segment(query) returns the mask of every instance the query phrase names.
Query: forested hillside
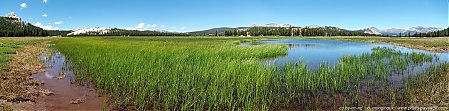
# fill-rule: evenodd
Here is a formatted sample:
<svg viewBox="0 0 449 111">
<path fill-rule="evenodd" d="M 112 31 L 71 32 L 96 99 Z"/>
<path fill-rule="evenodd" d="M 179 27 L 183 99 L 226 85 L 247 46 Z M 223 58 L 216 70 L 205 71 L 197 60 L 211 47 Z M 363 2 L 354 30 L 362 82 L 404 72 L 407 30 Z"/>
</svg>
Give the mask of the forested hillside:
<svg viewBox="0 0 449 111">
<path fill-rule="evenodd" d="M 416 37 L 448 37 L 449 35 L 449 28 L 446 29 L 434 32 L 424 33 L 419 33 L 412 36 Z"/>
<path fill-rule="evenodd" d="M 0 17 L 0 37 L 13 37 L 32 36 L 46 36 L 49 34 L 44 29 L 31 25 L 33 24 L 23 22 L 23 21 L 17 18 L 4 17 Z"/>
<path fill-rule="evenodd" d="M 129 30 L 114 28 L 112 29 L 106 29 L 98 31 L 90 31 L 78 34 L 74 34 L 74 35 L 69 34 L 69 36 L 187 36 L 187 34 L 181 33 L 162 32 L 157 31 L 143 30 L 145 31 L 135 30 Z"/>
</svg>

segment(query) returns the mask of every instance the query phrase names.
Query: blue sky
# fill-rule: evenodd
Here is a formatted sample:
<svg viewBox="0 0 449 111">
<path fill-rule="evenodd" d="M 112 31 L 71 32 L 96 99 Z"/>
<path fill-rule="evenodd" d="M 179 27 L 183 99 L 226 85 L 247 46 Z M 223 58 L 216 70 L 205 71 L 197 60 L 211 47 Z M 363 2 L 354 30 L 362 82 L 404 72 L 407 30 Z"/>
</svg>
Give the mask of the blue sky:
<svg viewBox="0 0 449 111">
<path fill-rule="evenodd" d="M 217 27 L 230 27 L 249 26 L 253 24 L 280 23 L 285 24 L 291 24 L 299 26 L 314 25 L 318 25 L 335 26 L 348 29 L 360 29 L 370 27 L 377 27 L 381 29 L 390 28 L 400 28 L 407 29 L 414 26 L 431 26 L 444 28 L 448 27 L 448 0 L 0 0 L 0 14 L 5 15 L 9 12 L 14 12 L 24 20 L 33 24 L 40 23 L 39 26 L 47 28 L 72 29 L 91 27 L 115 27 L 120 28 L 161 30 L 185 32 L 190 31 L 207 29 Z M 142 22 L 144 27 L 138 27 Z M 25 2 L 26 7 L 23 6 Z"/>
</svg>

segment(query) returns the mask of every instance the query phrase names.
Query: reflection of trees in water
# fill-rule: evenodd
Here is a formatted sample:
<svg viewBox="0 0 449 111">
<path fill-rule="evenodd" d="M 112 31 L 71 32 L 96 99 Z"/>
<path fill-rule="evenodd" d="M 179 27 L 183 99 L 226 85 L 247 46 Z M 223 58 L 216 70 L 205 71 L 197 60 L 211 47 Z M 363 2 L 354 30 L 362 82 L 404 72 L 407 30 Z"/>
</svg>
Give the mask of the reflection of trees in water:
<svg viewBox="0 0 449 111">
<path fill-rule="evenodd" d="M 302 47 L 311 48 L 315 48 L 319 47 L 319 44 L 288 44 L 286 45 L 290 48 L 297 48 Z"/>
</svg>

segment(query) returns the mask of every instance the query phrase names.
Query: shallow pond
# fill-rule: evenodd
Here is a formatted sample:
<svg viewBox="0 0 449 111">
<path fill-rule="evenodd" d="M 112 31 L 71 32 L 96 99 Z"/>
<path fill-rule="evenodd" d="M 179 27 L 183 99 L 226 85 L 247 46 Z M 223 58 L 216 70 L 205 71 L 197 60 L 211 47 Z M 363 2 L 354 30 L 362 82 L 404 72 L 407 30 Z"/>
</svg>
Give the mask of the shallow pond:
<svg viewBox="0 0 449 111">
<path fill-rule="evenodd" d="M 351 55 L 360 56 L 363 54 L 372 54 L 373 48 L 382 47 L 390 48 L 400 52 L 401 53 L 409 53 L 415 52 L 429 54 L 434 56 L 434 60 L 431 62 L 425 62 L 418 65 L 410 65 L 404 70 L 403 74 L 393 74 L 389 77 L 388 81 L 392 84 L 398 85 L 402 83 L 403 79 L 408 77 L 409 75 L 413 75 L 422 73 L 428 69 L 432 65 L 437 65 L 441 63 L 449 62 L 449 54 L 445 53 L 431 52 L 422 50 L 412 49 L 400 46 L 396 46 L 391 44 L 383 43 L 354 42 L 350 41 L 327 40 L 309 39 L 275 39 L 271 40 L 265 40 L 257 42 L 249 43 L 244 43 L 240 46 L 251 46 L 267 44 L 286 44 L 288 47 L 288 54 L 284 56 L 274 57 L 276 58 L 263 59 L 262 64 L 281 66 L 286 63 L 293 63 L 301 61 L 310 69 L 315 70 L 319 69 L 320 64 L 325 63 L 331 67 L 335 65 L 345 56 L 353 56 Z"/>
<path fill-rule="evenodd" d="M 439 57 L 439 60 L 434 62 L 449 62 L 449 53 L 443 53 L 431 52 L 403 47 L 389 44 L 385 43 L 379 43 L 357 42 L 347 41 L 329 40 L 307 39 L 275 39 L 271 40 L 265 40 L 257 42 L 251 43 L 244 43 L 240 46 L 250 46 L 266 44 L 286 44 L 288 47 L 288 54 L 285 56 L 276 57 L 276 58 L 265 59 L 264 62 L 270 64 L 280 64 L 290 62 L 295 62 L 301 60 L 311 68 L 316 68 L 320 63 L 325 62 L 331 65 L 335 65 L 342 56 L 349 55 L 360 55 L 364 53 L 372 53 L 372 48 L 381 47 L 386 47 L 395 49 L 405 53 L 406 52 L 421 52 L 425 53 L 434 54 Z"/>
</svg>

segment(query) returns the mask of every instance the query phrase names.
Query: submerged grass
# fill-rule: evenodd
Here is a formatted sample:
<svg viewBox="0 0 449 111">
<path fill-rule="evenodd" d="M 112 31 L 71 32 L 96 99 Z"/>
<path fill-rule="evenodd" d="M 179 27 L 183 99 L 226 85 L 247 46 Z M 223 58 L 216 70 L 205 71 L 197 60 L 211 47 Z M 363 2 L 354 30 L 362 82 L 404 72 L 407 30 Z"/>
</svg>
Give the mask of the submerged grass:
<svg viewBox="0 0 449 111">
<path fill-rule="evenodd" d="M 421 53 L 402 53 L 393 49 L 380 47 L 372 49 L 372 53 L 366 53 L 359 56 L 348 55 L 340 59 L 336 65 L 331 66 L 323 62 L 317 70 L 310 70 L 302 61 L 294 64 L 288 63 L 281 66 L 261 65 L 260 59 L 278 56 L 287 54 L 287 47 L 283 45 L 263 45 L 251 47 L 241 47 L 235 44 L 242 42 L 250 42 L 258 39 L 222 38 L 218 39 L 204 38 L 171 38 L 157 37 L 155 38 L 72 38 L 55 40 L 55 47 L 74 63 L 78 80 L 93 80 L 96 86 L 112 96 L 113 105 L 117 107 L 133 106 L 140 110 L 154 109 L 159 110 L 232 110 L 242 109 L 246 110 L 293 109 L 334 109 L 344 106 L 358 106 L 381 105 L 387 101 L 389 106 L 402 105 L 396 102 L 409 98 L 398 95 L 401 91 L 389 90 L 374 91 L 373 94 L 380 94 L 384 101 L 375 102 L 362 99 L 364 94 L 373 90 L 365 87 L 379 88 L 381 86 L 390 86 L 389 77 L 394 74 L 403 75 L 408 74 L 411 66 L 419 66 L 425 63 L 432 63 L 436 58 L 432 55 Z M 386 93 L 382 91 L 389 91 L 392 93 Z"/>
<path fill-rule="evenodd" d="M 326 39 L 345 40 L 353 41 L 372 42 L 380 42 L 391 43 L 391 44 L 403 46 L 416 49 L 420 49 L 425 50 L 439 52 L 448 52 L 449 50 L 449 37 L 445 37 L 423 38 L 413 38 L 401 37 L 403 38 L 398 37 L 394 38 L 395 37 L 336 37 L 330 38 L 320 38 L 322 39 Z"/>
</svg>

